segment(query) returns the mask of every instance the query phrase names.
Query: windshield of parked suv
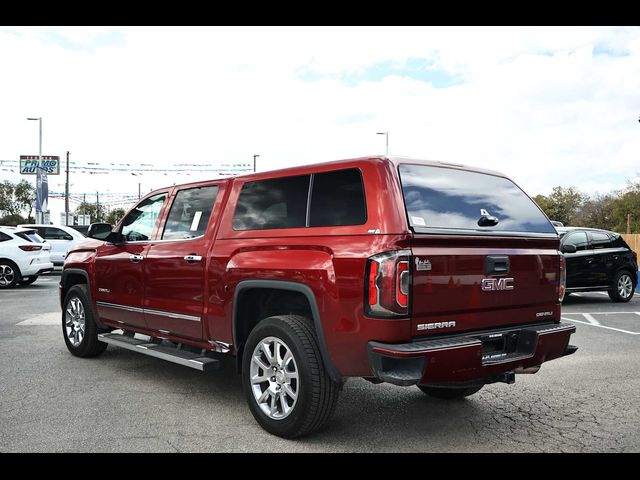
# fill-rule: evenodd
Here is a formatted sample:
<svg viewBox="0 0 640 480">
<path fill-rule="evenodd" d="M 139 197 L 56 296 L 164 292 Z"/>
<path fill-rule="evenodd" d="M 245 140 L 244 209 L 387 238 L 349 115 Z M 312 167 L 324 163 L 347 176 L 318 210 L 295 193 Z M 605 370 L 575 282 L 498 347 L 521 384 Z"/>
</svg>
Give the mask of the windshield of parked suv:
<svg viewBox="0 0 640 480">
<path fill-rule="evenodd" d="M 503 177 L 457 169 L 422 165 L 402 164 L 399 169 L 404 197 L 410 225 L 415 228 L 453 229 L 485 231 L 549 233 L 555 235 L 556 231 L 544 214 L 524 192 L 511 181 Z"/>
</svg>

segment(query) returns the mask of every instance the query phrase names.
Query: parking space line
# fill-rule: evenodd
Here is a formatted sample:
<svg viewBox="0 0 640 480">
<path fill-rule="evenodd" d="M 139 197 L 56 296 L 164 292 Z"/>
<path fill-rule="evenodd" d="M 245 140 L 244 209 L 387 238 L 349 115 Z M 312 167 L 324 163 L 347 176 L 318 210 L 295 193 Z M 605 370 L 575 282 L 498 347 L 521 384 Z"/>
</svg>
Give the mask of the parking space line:
<svg viewBox="0 0 640 480">
<path fill-rule="evenodd" d="M 636 314 L 640 315 L 640 312 L 632 311 L 617 311 L 613 312 L 591 312 L 586 314 L 590 314 L 605 315 L 626 314 Z M 585 313 L 581 312 L 563 312 L 563 315 L 585 315 Z"/>
<path fill-rule="evenodd" d="M 592 323 L 573 319 L 564 317 L 560 317 L 564 320 L 566 320 L 570 322 L 575 322 L 587 325 L 598 327 L 600 328 L 612 330 L 633 335 L 640 335 L 640 332 L 633 332 L 625 330 L 607 326 L 603 325 L 600 324 L 596 325 Z"/>
<path fill-rule="evenodd" d="M 583 313 L 582 316 L 590 323 L 597 326 L 600 326 L 600 324 L 591 314 L 587 313 Z"/>
</svg>

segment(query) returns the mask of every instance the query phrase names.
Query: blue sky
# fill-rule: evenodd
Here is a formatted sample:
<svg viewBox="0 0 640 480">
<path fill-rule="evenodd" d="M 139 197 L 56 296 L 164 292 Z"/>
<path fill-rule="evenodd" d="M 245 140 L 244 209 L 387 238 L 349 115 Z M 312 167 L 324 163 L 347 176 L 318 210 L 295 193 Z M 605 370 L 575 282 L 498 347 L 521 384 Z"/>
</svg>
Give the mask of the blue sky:
<svg viewBox="0 0 640 480">
<path fill-rule="evenodd" d="M 640 29 L 636 27 L 242 27 L 44 27 L 30 28 L 0 27 L 0 63 L 8 74 L 0 75 L 0 160 L 16 160 L 20 155 L 37 153 L 37 126 L 25 118 L 43 116 L 43 154 L 63 156 L 68 149 L 77 165 L 122 163 L 152 165 L 165 170 L 177 164 L 208 165 L 220 171 L 227 164 L 250 162 L 257 153 L 259 170 L 384 152 L 384 137 L 375 133 L 388 130 L 390 154 L 469 164 L 506 172 L 531 194 L 548 193 L 556 185 L 575 186 L 591 194 L 621 187 L 640 173 L 640 110 Z M 139 181 L 143 190 L 212 177 L 211 171 L 148 172 L 137 174 L 113 170 L 107 174 L 74 173 L 71 193 L 102 191 L 106 197 L 137 190 Z M 0 165 L 0 180 L 21 178 Z M 62 177 L 51 179 L 50 190 L 60 190 Z M 61 209 L 53 200 L 52 209 Z"/>
</svg>

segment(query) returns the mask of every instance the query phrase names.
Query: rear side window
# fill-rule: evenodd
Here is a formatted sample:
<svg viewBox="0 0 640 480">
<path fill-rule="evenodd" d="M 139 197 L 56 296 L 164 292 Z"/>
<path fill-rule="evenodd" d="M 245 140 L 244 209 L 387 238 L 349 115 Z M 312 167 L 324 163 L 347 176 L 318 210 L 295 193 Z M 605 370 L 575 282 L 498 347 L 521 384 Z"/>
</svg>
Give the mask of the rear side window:
<svg viewBox="0 0 640 480">
<path fill-rule="evenodd" d="M 56 228 L 46 227 L 44 233 L 44 238 L 52 240 L 73 240 L 72 236 L 66 232 L 60 229 Z"/>
<path fill-rule="evenodd" d="M 567 238 L 564 242 L 565 245 L 569 244 L 570 245 L 575 245 L 577 251 L 582 251 L 588 249 L 588 241 L 587 236 L 585 232 L 576 232 L 567 234 Z"/>
<path fill-rule="evenodd" d="M 0 233 L 0 242 L 2 242 L 6 241 L 11 240 L 12 237 L 1 232 Z"/>
<path fill-rule="evenodd" d="M 237 204 L 233 219 L 233 230 L 241 230 L 273 229 L 306 227 L 306 210 L 310 176 L 305 175 L 301 176 L 288 177 L 244 183 Z"/>
<path fill-rule="evenodd" d="M 611 248 L 611 240 L 608 235 L 604 233 L 594 232 L 590 232 L 592 243 L 592 248 L 595 249 Z"/>
<path fill-rule="evenodd" d="M 17 236 L 25 240 L 36 243 L 43 243 L 44 239 L 34 231 L 28 231 L 26 232 L 21 232 L 14 234 Z"/>
<path fill-rule="evenodd" d="M 361 174 L 358 169 L 348 169 L 316 174 L 314 176 L 310 208 L 310 227 L 329 226 L 360 225 L 366 223 L 366 205 Z"/>
<path fill-rule="evenodd" d="M 403 192 L 410 225 L 415 228 L 452 229 L 499 232 L 519 232 L 556 234 L 556 230 L 534 202 L 518 187 L 511 181 L 503 177 L 457 169 L 419 165 L 401 164 L 399 169 Z M 497 218 L 498 223 L 494 225 L 479 225 L 491 216 Z"/>
<path fill-rule="evenodd" d="M 204 235 L 206 229 L 212 212 L 213 207 L 218 191 L 218 186 L 209 186 L 178 191 L 172 206 L 163 232 L 162 239 L 188 239 Z"/>
</svg>

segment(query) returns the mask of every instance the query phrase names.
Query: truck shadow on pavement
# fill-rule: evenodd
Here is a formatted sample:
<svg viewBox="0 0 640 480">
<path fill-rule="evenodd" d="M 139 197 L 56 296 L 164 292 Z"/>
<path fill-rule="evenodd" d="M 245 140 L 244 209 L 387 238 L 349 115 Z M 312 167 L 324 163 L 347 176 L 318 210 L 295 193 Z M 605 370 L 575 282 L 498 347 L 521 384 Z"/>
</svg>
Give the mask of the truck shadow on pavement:
<svg viewBox="0 0 640 480">
<path fill-rule="evenodd" d="M 515 385 L 495 384 L 486 386 L 478 393 L 466 399 L 447 402 L 429 397 L 415 387 L 403 388 L 388 384 L 374 385 L 360 378 L 349 379 L 345 384 L 333 418 L 322 430 L 308 437 L 292 440 L 278 438 L 261 429 L 252 416 L 246 404 L 240 376 L 236 374 L 234 358 L 223 358 L 222 369 L 206 374 L 123 350 L 110 347 L 101 357 L 102 373 L 112 378 L 108 390 L 121 401 L 158 405 L 164 423 L 174 424 L 169 433 L 159 434 L 180 451 L 348 451 L 379 452 L 454 451 L 602 451 L 623 449 L 618 436 L 608 431 L 607 425 L 623 421 L 613 408 L 609 410 L 613 417 L 609 419 L 597 418 L 591 411 L 603 410 L 602 400 L 576 391 L 566 392 L 545 382 L 521 381 Z M 598 404 L 597 408 L 585 408 L 586 403 Z M 224 443 L 214 436 L 223 435 Z M 185 410 L 194 414 L 185 415 Z"/>
</svg>

